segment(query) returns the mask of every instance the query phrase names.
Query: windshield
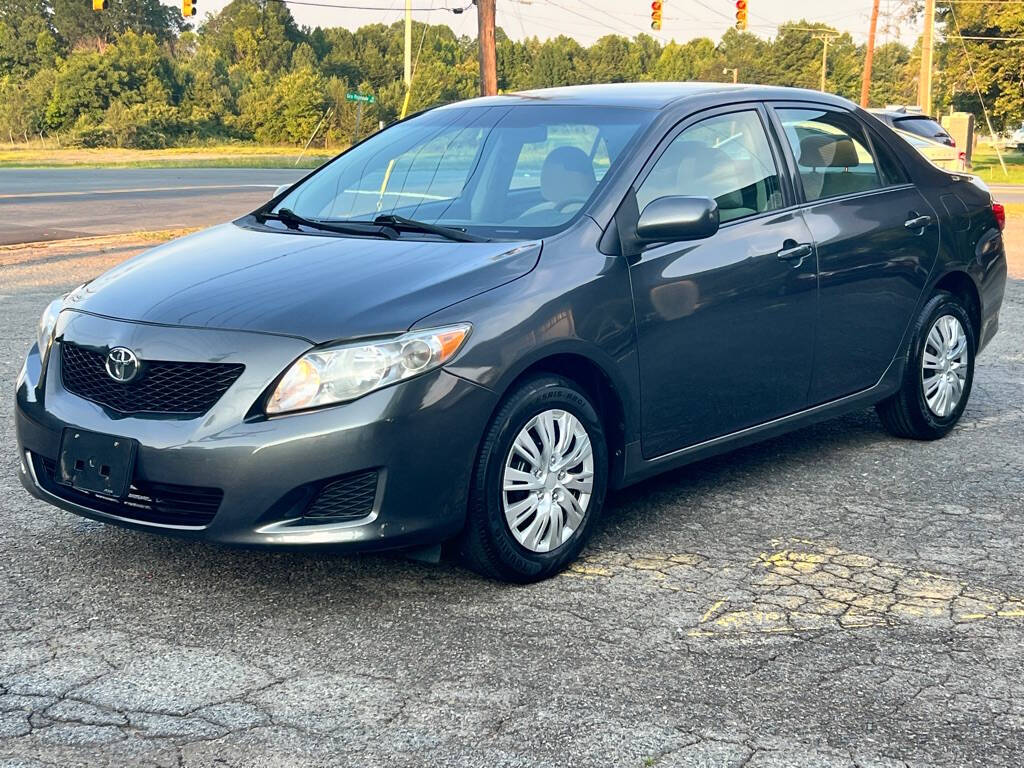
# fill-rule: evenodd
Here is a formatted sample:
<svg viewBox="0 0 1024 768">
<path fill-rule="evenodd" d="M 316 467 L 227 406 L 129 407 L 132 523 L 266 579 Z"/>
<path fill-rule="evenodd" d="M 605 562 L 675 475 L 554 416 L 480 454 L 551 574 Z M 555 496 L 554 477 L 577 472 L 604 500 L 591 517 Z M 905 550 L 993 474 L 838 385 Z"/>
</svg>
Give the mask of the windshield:
<svg viewBox="0 0 1024 768">
<path fill-rule="evenodd" d="M 436 109 L 391 127 L 340 156 L 280 200 L 274 211 L 287 209 L 301 217 L 318 222 L 369 222 L 380 216 L 399 216 L 495 239 L 540 238 L 562 229 L 589 201 L 633 137 L 653 118 L 655 112 L 625 108 L 540 105 Z"/>
</svg>

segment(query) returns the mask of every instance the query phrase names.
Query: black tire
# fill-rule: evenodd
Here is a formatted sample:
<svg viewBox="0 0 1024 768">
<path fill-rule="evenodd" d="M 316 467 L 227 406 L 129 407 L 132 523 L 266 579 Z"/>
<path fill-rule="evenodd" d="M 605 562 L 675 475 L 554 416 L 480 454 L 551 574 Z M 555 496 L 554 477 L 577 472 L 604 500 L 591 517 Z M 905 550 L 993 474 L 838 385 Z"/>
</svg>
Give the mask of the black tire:
<svg viewBox="0 0 1024 768">
<path fill-rule="evenodd" d="M 524 381 L 507 395 L 490 423 L 479 451 L 471 483 L 467 521 L 458 543 L 461 559 L 470 568 L 487 577 L 518 583 L 530 583 L 550 577 L 563 569 L 576 558 L 593 530 L 602 510 L 607 486 L 608 465 L 606 441 L 600 416 L 584 391 L 573 382 L 560 376 L 542 375 Z M 564 410 L 576 417 L 586 430 L 593 451 L 594 463 L 593 486 L 582 522 L 565 542 L 548 552 L 532 552 L 517 541 L 506 522 L 503 507 L 502 481 L 506 460 L 517 436 L 532 418 L 550 409 Z"/>
<path fill-rule="evenodd" d="M 948 292 L 940 291 L 926 303 L 911 330 L 911 336 L 903 382 L 897 393 L 875 406 L 884 427 L 894 436 L 923 440 L 933 440 L 943 437 L 957 424 L 968 402 L 973 382 L 976 347 L 976 333 L 968 310 L 959 298 Z M 966 378 L 961 396 L 955 408 L 947 415 L 940 418 L 927 405 L 921 373 L 927 335 L 936 321 L 943 315 L 951 315 L 959 321 L 966 334 L 968 354 Z"/>
</svg>

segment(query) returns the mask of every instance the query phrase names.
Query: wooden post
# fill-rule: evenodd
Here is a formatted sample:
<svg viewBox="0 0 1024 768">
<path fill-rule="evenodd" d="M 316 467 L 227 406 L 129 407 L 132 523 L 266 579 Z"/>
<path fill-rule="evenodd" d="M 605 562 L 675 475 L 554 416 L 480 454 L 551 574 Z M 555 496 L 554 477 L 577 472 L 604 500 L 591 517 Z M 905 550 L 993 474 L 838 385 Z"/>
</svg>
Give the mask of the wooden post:
<svg viewBox="0 0 1024 768">
<path fill-rule="evenodd" d="M 924 25 L 922 36 L 918 101 L 923 113 L 930 116 L 932 108 L 932 99 L 931 95 L 932 83 L 933 36 L 935 5 L 935 0 L 925 0 Z"/>
<path fill-rule="evenodd" d="M 478 12 L 478 32 L 480 76 L 480 91 L 483 96 L 497 95 L 496 59 L 495 44 L 495 0 L 475 0 Z"/>
<path fill-rule="evenodd" d="M 874 0 L 871 14 L 865 59 L 861 85 L 860 106 L 866 109 L 869 105 L 869 98 L 872 73 L 873 61 L 877 23 L 879 12 L 880 0 Z"/>
<path fill-rule="evenodd" d="M 406 0 L 405 5 L 404 58 L 404 82 L 407 92 L 411 86 L 412 76 L 412 9 L 411 0 Z"/>
<path fill-rule="evenodd" d="M 354 145 L 358 142 L 360 134 L 360 127 L 363 111 L 364 102 L 361 99 L 357 104 L 357 112 L 354 130 L 353 134 L 352 145 Z"/>
</svg>

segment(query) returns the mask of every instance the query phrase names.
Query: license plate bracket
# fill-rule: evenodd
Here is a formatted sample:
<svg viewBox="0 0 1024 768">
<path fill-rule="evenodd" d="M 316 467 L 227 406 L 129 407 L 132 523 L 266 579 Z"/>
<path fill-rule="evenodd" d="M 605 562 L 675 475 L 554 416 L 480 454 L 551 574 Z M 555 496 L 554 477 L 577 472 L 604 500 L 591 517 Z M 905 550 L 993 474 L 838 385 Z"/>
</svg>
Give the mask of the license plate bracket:
<svg viewBox="0 0 1024 768">
<path fill-rule="evenodd" d="M 136 441 L 130 439 L 71 428 L 65 428 L 62 435 L 56 481 L 61 484 L 75 489 L 108 497 L 123 499 L 128 495 L 134 465 L 137 447 Z"/>
</svg>

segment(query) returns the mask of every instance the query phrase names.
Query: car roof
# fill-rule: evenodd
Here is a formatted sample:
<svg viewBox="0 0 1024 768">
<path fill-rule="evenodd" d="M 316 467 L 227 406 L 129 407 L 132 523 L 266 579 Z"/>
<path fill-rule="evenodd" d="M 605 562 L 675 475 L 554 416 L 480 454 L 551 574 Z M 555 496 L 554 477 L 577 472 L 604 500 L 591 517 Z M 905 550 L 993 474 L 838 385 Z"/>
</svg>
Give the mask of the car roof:
<svg viewBox="0 0 1024 768">
<path fill-rule="evenodd" d="M 906 109 L 874 108 L 868 110 L 871 114 L 886 116 L 897 120 L 912 119 L 928 119 L 937 122 L 937 120 L 929 115 L 921 112 L 910 111 Z"/>
<path fill-rule="evenodd" d="M 618 106 L 657 110 L 687 99 L 700 97 L 724 104 L 748 99 L 807 100 L 849 106 L 850 102 L 834 95 L 806 89 L 756 85 L 709 82 L 639 82 L 568 86 L 515 92 L 491 97 L 483 97 L 455 103 L 447 106 L 500 106 L 512 103 L 539 103 L 570 106 Z"/>
</svg>

